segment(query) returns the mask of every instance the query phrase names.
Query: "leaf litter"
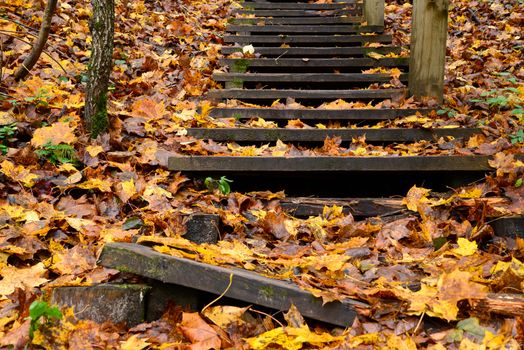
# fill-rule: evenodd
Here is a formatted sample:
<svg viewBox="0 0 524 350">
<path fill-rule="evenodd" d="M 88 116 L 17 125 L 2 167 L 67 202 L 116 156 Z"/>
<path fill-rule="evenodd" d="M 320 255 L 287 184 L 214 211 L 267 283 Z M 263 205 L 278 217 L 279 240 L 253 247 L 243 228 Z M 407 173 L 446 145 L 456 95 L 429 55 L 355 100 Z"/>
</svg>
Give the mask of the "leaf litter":
<svg viewBox="0 0 524 350">
<path fill-rule="evenodd" d="M 524 67 L 522 61 L 522 29 L 524 6 L 520 1 L 452 1 L 446 80 L 445 109 L 428 115 L 415 115 L 358 127 L 389 128 L 480 127 L 482 133 L 463 140 L 442 139 L 401 145 L 377 146 L 360 137 L 344 147 L 338 139 L 327 139 L 320 148 L 301 148 L 282 142 L 258 147 L 198 140 L 187 136 L 187 127 L 276 128 L 277 124 L 257 118 L 243 122 L 234 118 L 216 119 L 209 116 L 210 105 L 200 99 L 208 89 L 216 87 L 210 76 L 218 67 L 220 36 L 232 7 L 239 6 L 229 1 L 117 2 L 114 85 L 110 100 L 111 134 L 91 142 L 84 135 L 80 118 L 83 101 L 83 79 L 89 54 L 89 3 L 85 1 L 62 1 L 53 20 L 52 33 L 46 49 L 54 60 L 44 56 L 27 80 L 15 84 L 9 77 L 30 49 L 31 33 L 27 27 L 38 28 L 41 2 L 11 0 L 2 4 L 7 17 L 0 19 L 3 54 L 0 128 L 16 125 L 15 137 L 0 140 L 7 149 L 0 158 L 0 346 L 23 348 L 29 340 L 28 310 L 32 300 L 39 299 L 53 287 L 86 285 L 118 280 L 118 271 L 96 266 L 96 255 L 106 242 L 146 242 L 160 252 L 221 266 L 240 267 L 276 279 L 290 280 L 327 302 L 352 298 L 366 303 L 354 323 L 345 329 L 306 324 L 295 306 L 280 320 L 250 308 L 223 305 L 211 306 L 202 313 L 188 313 L 171 305 L 160 320 L 130 328 L 75 319 L 72 312 L 36 330 L 32 344 L 40 348 L 203 349 L 215 348 L 292 349 L 310 348 L 467 349 L 518 349 L 524 340 L 523 316 L 513 309 L 495 312 L 485 306 L 495 293 L 523 294 L 524 282 L 524 239 L 494 237 L 488 221 L 500 217 L 524 214 L 523 163 L 514 157 L 523 152 Z M 164 169 L 169 154 L 308 156 L 462 155 L 473 154 L 489 155 L 494 172 L 482 182 L 443 194 L 415 186 L 405 195 L 402 215 L 358 220 L 337 205 L 325 207 L 322 215 L 301 219 L 286 213 L 280 203 L 285 194 L 264 192 L 246 194 L 209 192 L 199 182 Z M 224 226 L 224 238 L 216 245 L 196 245 L 184 239 L 184 218 L 194 212 L 218 213 Z M 386 6 L 386 19 L 397 44 L 408 45 L 411 4 L 393 1 Z M 421 104 L 410 99 L 370 104 L 338 100 L 318 107 L 322 109 L 417 107 Z M 287 128 L 356 128 L 354 124 L 311 125 L 297 120 L 288 122 Z M 290 100 L 275 102 L 272 108 L 309 108 Z M 397 71 L 377 70 L 366 73 L 386 73 L 398 79 Z M 228 107 L 247 106 L 239 101 L 228 101 Z M 257 55 L 249 50 L 236 56 Z"/>
</svg>

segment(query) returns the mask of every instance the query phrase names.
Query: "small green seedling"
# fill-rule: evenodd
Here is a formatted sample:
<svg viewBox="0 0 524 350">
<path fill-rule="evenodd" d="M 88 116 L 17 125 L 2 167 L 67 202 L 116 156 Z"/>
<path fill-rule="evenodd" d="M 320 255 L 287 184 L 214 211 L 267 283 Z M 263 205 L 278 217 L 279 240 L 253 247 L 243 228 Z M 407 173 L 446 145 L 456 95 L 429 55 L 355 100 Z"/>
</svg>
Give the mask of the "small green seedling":
<svg viewBox="0 0 524 350">
<path fill-rule="evenodd" d="M 0 127 L 0 153 L 5 155 L 6 154 L 8 150 L 8 146 L 7 145 L 15 135 L 17 130 L 16 123 L 12 123 L 7 125 Z"/>
<path fill-rule="evenodd" d="M 214 192 L 217 188 L 222 195 L 228 195 L 231 191 L 229 183 L 233 182 L 232 180 L 228 179 L 224 176 L 222 176 L 219 180 L 215 179 L 211 177 L 207 177 L 204 182 L 205 185 L 209 192 Z"/>
<path fill-rule="evenodd" d="M 75 165 L 79 165 L 80 163 L 76 157 L 75 150 L 71 145 L 63 144 L 58 144 L 58 145 L 48 142 L 40 149 L 35 151 L 35 152 L 39 158 L 46 159 L 54 165 L 69 163 Z"/>
<path fill-rule="evenodd" d="M 29 316 L 30 322 L 29 335 L 31 339 L 33 339 L 35 330 L 36 332 L 42 324 L 42 319 L 45 319 L 45 324 L 46 324 L 53 319 L 58 320 L 62 319 L 63 316 L 61 312 L 56 306 L 52 307 L 46 302 L 37 300 L 32 303 L 29 308 Z"/>
<path fill-rule="evenodd" d="M 520 129 L 522 130 L 519 130 L 513 134 L 509 135 L 510 141 L 512 144 L 516 144 L 523 143 L 524 141 L 524 130 Z"/>
</svg>

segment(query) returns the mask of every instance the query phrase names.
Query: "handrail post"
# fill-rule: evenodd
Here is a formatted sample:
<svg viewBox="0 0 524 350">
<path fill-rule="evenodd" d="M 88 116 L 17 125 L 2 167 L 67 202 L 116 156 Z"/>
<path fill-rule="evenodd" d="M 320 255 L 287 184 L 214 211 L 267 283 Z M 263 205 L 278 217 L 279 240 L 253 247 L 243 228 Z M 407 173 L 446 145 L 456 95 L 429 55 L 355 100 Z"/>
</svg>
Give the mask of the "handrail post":
<svg viewBox="0 0 524 350">
<path fill-rule="evenodd" d="M 411 47 L 409 70 L 409 88 L 411 95 L 418 99 L 425 97 L 434 98 L 441 104 L 443 100 L 444 81 L 448 22 L 449 0 L 414 0 L 412 20 Z"/>
<path fill-rule="evenodd" d="M 368 26 L 384 26 L 384 16 L 385 4 L 384 0 L 364 0 L 364 19 L 367 23 Z"/>
</svg>

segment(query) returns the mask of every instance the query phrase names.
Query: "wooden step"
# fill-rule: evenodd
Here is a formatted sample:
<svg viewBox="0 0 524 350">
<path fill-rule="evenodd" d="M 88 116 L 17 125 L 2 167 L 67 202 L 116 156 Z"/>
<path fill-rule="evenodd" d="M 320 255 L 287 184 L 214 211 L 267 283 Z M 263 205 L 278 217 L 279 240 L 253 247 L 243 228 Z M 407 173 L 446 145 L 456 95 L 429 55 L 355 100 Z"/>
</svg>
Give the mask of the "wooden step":
<svg viewBox="0 0 524 350">
<path fill-rule="evenodd" d="M 230 99 L 253 100 L 270 100 L 290 98 L 308 100 L 333 100 L 340 99 L 349 100 L 353 99 L 366 100 L 400 98 L 408 93 L 406 89 L 372 89 L 350 90 L 272 90 L 224 89 L 219 90 L 210 90 L 206 96 L 211 99 Z"/>
<path fill-rule="evenodd" d="M 244 15 L 253 15 L 257 17 L 322 17 L 345 16 L 351 16 L 360 14 L 362 12 L 361 8 L 356 8 L 354 9 L 323 10 L 252 10 L 240 9 L 233 11 L 233 14 Z"/>
<path fill-rule="evenodd" d="M 492 170 L 488 164 L 489 157 L 485 156 L 394 156 L 372 157 L 347 157 L 343 156 L 337 157 L 328 156 L 306 157 L 272 157 L 268 156 L 252 157 L 228 156 L 175 156 L 168 159 L 168 168 L 173 171 L 206 172 L 218 172 L 223 173 L 238 172 L 249 173 L 274 172 L 278 173 L 309 172 L 411 172 L 417 173 L 428 172 L 484 172 Z"/>
<path fill-rule="evenodd" d="M 266 108 L 213 108 L 210 112 L 210 117 L 221 118 L 228 118 L 247 119 L 259 117 L 269 120 L 290 120 L 294 119 L 309 120 L 329 120 L 352 121 L 363 121 L 361 120 L 376 121 L 394 119 L 400 117 L 414 115 L 418 112 L 423 114 L 430 113 L 431 109 L 340 109 L 288 109 Z"/>
<path fill-rule="evenodd" d="M 384 83 L 392 81 L 392 76 L 388 74 L 373 74 L 351 73 L 301 73 L 297 74 L 289 73 L 214 73 L 213 80 L 221 82 L 267 82 L 290 83 Z M 399 78 L 402 82 L 408 82 L 408 73 L 402 73 Z"/>
<path fill-rule="evenodd" d="M 342 211 L 346 214 L 350 213 L 355 216 L 362 217 L 367 217 L 384 216 L 396 214 L 406 209 L 402 202 L 402 198 L 351 198 L 347 199 L 341 198 L 323 198 L 301 197 L 292 197 L 281 200 L 280 204 L 283 209 L 290 214 L 296 217 L 305 217 L 322 215 L 325 206 L 337 206 L 342 207 Z"/>
<path fill-rule="evenodd" d="M 384 28 L 383 26 L 371 26 L 349 25 L 229 25 L 226 30 L 228 32 L 251 33 L 276 33 L 281 34 L 294 33 L 305 34 L 303 33 L 313 34 L 328 33 L 339 34 L 362 33 L 379 33 L 383 32 Z"/>
<path fill-rule="evenodd" d="M 291 305 L 295 305 L 303 316 L 343 327 L 350 326 L 357 314 L 354 308 L 366 309 L 370 307 L 365 303 L 349 299 L 340 302 L 332 302 L 324 305 L 321 298 L 316 298 L 309 292 L 300 288 L 291 282 L 272 279 L 247 270 L 209 265 L 191 260 L 167 255 L 155 251 L 151 248 L 136 244 L 128 243 L 109 243 L 104 246 L 98 261 L 100 265 L 152 279 L 196 289 L 227 297 L 283 311 L 288 310 Z"/>
<path fill-rule="evenodd" d="M 204 128 L 189 128 L 187 131 L 189 136 L 202 139 L 211 139 L 215 141 L 258 142 L 272 142 L 279 140 L 286 142 L 322 142 L 328 137 L 340 137 L 342 141 L 350 141 L 354 138 L 365 135 L 367 142 L 413 142 L 423 140 L 436 140 L 441 137 L 465 138 L 480 132 L 480 129 L 473 128 L 439 129 L 412 129 L 402 128 L 380 129 L 293 129 L 276 128 L 274 129 L 264 128 L 216 128 L 212 129 Z"/>
<path fill-rule="evenodd" d="M 376 67 L 397 67 L 405 69 L 409 66 L 409 58 L 383 58 L 379 59 L 365 58 L 333 58 L 329 59 L 319 58 L 312 58 L 308 59 L 302 58 L 282 58 L 274 59 L 266 58 L 244 59 L 220 59 L 219 64 L 223 66 L 228 66 L 233 71 L 246 70 L 250 68 L 278 68 L 282 67 L 299 68 L 329 68 L 336 69 L 360 67 L 366 69 Z"/>
<path fill-rule="evenodd" d="M 315 45 L 352 44 L 375 43 L 392 43 L 392 35 L 281 35 L 225 35 L 223 39 L 225 43 L 252 44 L 252 45 L 261 44 L 300 44 Z"/>
<path fill-rule="evenodd" d="M 388 46 L 372 48 L 368 47 L 291 47 L 287 48 L 277 47 L 260 47 L 254 46 L 255 53 L 268 57 L 277 57 L 281 58 L 292 57 L 301 57 L 305 58 L 312 57 L 334 57 L 357 56 L 365 56 L 372 53 L 384 55 L 391 54 L 400 54 L 403 48 L 396 46 Z M 243 51 L 242 47 L 225 46 L 221 48 L 222 54 L 227 55 Z"/>
<path fill-rule="evenodd" d="M 318 25 L 341 24 L 355 24 L 364 22 L 364 19 L 360 16 L 348 16 L 344 17 L 279 17 L 275 18 L 265 17 L 259 17 L 233 18 L 229 20 L 229 23 L 239 25 L 257 25 L 261 24 L 270 25 Z"/>
<path fill-rule="evenodd" d="M 356 1 L 351 2 L 337 3 L 326 3 L 322 4 L 316 3 L 293 3 L 271 2 L 264 2 L 244 3 L 243 6 L 244 9 L 266 9 L 270 10 L 277 9 L 300 10 L 333 10 L 340 9 L 351 8 L 357 5 Z"/>
</svg>

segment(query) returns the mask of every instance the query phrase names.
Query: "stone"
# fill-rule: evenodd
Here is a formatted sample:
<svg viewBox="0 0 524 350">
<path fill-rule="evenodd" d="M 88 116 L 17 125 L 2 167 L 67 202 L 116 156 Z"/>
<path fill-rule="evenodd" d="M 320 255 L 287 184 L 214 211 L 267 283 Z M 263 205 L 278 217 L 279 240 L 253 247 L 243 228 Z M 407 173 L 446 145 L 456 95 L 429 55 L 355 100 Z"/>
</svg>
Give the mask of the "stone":
<svg viewBox="0 0 524 350">
<path fill-rule="evenodd" d="M 189 217 L 186 223 L 186 232 L 184 238 L 199 244 L 203 243 L 216 244 L 219 238 L 219 216 L 214 214 L 206 214 L 200 213 L 198 214 L 194 214 Z"/>
</svg>

